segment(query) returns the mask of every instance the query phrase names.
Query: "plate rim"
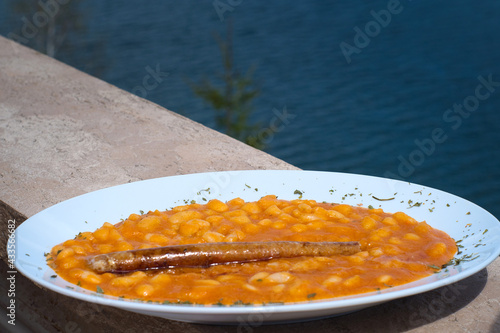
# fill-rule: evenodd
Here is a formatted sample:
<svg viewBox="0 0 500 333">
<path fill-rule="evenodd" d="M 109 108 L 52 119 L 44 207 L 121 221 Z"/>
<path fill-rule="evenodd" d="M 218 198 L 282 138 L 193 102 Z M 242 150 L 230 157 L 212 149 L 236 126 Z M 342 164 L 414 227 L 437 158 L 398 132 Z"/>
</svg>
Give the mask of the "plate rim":
<svg viewBox="0 0 500 333">
<path fill-rule="evenodd" d="M 42 278 L 33 277 L 31 273 L 20 263 L 20 256 L 16 254 L 15 263 L 16 269 L 32 281 L 48 289 L 63 295 L 93 303 L 117 307 L 124 310 L 145 312 L 191 314 L 222 315 L 233 315 L 254 313 L 263 311 L 278 314 L 292 312 L 312 312 L 320 310 L 332 310 L 344 307 L 351 307 L 364 305 L 368 307 L 383 302 L 419 294 L 452 284 L 471 276 L 482 270 L 494 261 L 500 254 L 500 244 L 492 254 L 476 265 L 454 275 L 432 282 L 417 286 L 382 293 L 374 295 L 360 294 L 346 298 L 342 297 L 338 298 L 306 302 L 290 303 L 275 305 L 227 306 L 212 306 L 169 304 L 152 304 L 144 302 L 137 302 L 126 300 L 119 300 L 114 297 L 100 297 L 94 294 L 88 294 L 75 290 L 64 288 Z M 444 191 L 424 185 L 397 179 L 386 178 L 377 176 L 352 173 L 306 170 L 260 170 L 235 170 L 194 173 L 153 178 L 115 185 L 89 192 L 64 200 L 42 210 L 27 219 L 15 228 L 16 232 L 10 235 L 8 243 L 11 237 L 17 237 L 18 231 L 28 227 L 31 220 L 36 220 L 38 216 L 49 210 L 55 209 L 72 200 L 81 200 L 98 192 L 105 191 L 110 191 L 117 188 L 131 185 L 146 184 L 159 181 L 166 181 L 173 178 L 202 177 L 214 174 L 228 174 L 275 173 L 298 174 L 310 174 L 370 178 L 380 181 L 386 181 L 421 187 L 460 199 L 488 214 L 493 220 L 499 220 L 485 209 L 466 199 Z M 16 244 L 19 244 L 19 240 L 15 239 Z M 46 265 L 45 270 L 49 267 Z"/>
</svg>

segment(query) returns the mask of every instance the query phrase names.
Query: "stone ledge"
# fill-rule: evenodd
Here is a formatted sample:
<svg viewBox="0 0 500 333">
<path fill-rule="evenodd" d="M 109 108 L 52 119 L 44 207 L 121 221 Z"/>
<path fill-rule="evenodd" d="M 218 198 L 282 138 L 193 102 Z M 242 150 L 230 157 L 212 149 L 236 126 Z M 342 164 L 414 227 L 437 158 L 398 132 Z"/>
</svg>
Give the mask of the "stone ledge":
<svg viewBox="0 0 500 333">
<path fill-rule="evenodd" d="M 4 38 L 0 37 L 0 194 L 0 249 L 2 278 L 0 284 L 0 304 L 7 305 L 6 259 L 7 221 L 14 218 L 19 225 L 28 217 L 56 203 L 87 192 L 132 181 L 173 175 L 212 171 L 254 169 L 297 169 L 291 165 L 149 102 Z M 500 261 L 496 260 L 488 269 L 458 283 L 423 294 L 394 301 L 344 316 L 303 323 L 268 326 L 251 325 L 239 328 L 243 332 L 271 332 L 275 333 L 344 331 L 349 332 L 381 332 L 476 331 L 491 332 L 500 331 Z M 19 323 L 24 322 L 25 329 L 40 332 L 136 332 L 237 332 L 237 327 L 198 325 L 155 318 L 75 300 L 41 288 L 19 274 L 16 280 Z M 0 327 L 5 327 L 3 320 Z"/>
<path fill-rule="evenodd" d="M 2 78 L 0 85 L 0 145 L 2 152 L 0 159 L 0 188 L 2 200 L 27 216 L 31 215 L 60 201 L 101 188 L 133 181 L 172 175 L 221 170 L 262 169 L 294 169 L 291 165 L 204 126 L 90 76 L 36 52 L 18 45 L 13 47 L 14 42 L 1 38 L 0 43 L 0 70 Z"/>
</svg>

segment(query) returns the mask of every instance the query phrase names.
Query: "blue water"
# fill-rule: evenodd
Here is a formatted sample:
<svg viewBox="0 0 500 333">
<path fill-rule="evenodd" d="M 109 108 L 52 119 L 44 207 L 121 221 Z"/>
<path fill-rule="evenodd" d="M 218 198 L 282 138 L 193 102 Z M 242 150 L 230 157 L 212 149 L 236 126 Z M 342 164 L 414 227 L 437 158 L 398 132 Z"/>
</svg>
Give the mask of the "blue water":
<svg viewBox="0 0 500 333">
<path fill-rule="evenodd" d="M 56 57 L 119 87 L 138 94 L 171 110 L 216 129 L 213 111 L 192 93 L 188 82 L 213 77 L 222 71 L 220 52 L 213 36 L 215 32 L 225 36 L 227 20 L 231 20 L 234 30 L 234 56 L 237 67 L 243 72 L 255 65 L 254 78 L 261 92 L 254 104 L 253 121 L 259 121 L 268 129 L 276 112 L 285 110 L 290 115 L 267 140 L 267 152 L 301 168 L 364 174 L 397 178 L 441 189 L 473 201 L 500 218 L 500 2 L 443 1 L 439 2 L 402 0 L 382 26 L 372 23 L 375 19 L 371 12 L 381 13 L 392 1 L 242 1 L 219 17 L 212 1 L 171 1 L 140 3 L 128 1 L 105 1 L 89 0 L 79 6 L 86 30 L 70 34 L 72 46 L 57 53 Z M 5 2 L 1 12 L 0 34 L 6 35 L 20 25 L 22 15 L 12 13 Z M 153 90 L 139 90 L 149 66 L 169 75 Z M 368 23 L 370 41 L 358 41 L 358 53 L 352 53 L 348 62 L 340 47 L 342 42 L 355 46 L 356 27 L 364 31 Z M 494 82 L 479 89 L 481 100 L 476 97 L 476 87 L 481 84 L 479 77 Z M 453 112 L 454 105 L 465 104 L 471 111 Z"/>
</svg>

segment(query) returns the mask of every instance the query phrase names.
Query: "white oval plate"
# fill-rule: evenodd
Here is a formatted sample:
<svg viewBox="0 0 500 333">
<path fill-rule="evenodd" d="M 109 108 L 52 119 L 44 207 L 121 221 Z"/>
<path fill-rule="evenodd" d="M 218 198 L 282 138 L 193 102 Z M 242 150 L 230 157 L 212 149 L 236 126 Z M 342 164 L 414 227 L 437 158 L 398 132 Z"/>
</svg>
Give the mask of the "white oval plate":
<svg viewBox="0 0 500 333">
<path fill-rule="evenodd" d="M 194 174 L 161 178 L 131 183 L 108 188 L 82 195 L 57 204 L 33 216 L 20 225 L 15 232 L 16 255 L 15 266 L 23 274 L 43 287 L 80 300 L 117 307 L 126 310 L 181 321 L 205 323 L 247 324 L 305 320 L 350 312 L 395 299 L 424 292 L 456 282 L 481 270 L 500 255 L 500 223 L 494 216 L 473 203 L 439 190 L 405 182 L 369 176 L 328 172 L 261 170 L 257 171 L 236 171 Z M 225 201 L 239 196 L 247 201 L 254 201 L 265 195 L 274 194 L 283 199 L 296 199 L 301 193 L 303 198 L 346 204 L 379 207 L 388 212 L 402 211 L 420 221 L 424 220 L 432 226 L 446 232 L 463 246 L 459 264 L 415 282 L 377 292 L 327 300 L 282 305 L 236 306 L 164 305 L 124 300 L 88 291 L 54 276 L 54 271 L 47 266 L 44 254 L 49 252 L 53 246 L 73 237 L 82 231 L 94 231 L 105 222 L 116 223 L 134 213 L 158 209 L 163 210 L 195 200 L 200 203 L 215 198 Z"/>
</svg>

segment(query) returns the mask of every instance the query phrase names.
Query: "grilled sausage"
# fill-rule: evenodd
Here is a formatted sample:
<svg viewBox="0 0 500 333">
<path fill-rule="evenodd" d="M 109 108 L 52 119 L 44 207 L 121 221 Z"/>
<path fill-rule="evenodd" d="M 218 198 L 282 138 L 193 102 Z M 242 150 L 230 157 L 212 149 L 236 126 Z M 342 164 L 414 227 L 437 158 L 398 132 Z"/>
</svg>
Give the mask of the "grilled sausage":
<svg viewBox="0 0 500 333">
<path fill-rule="evenodd" d="M 206 243 L 168 246 L 164 247 L 116 252 L 98 255 L 88 258 L 89 267 L 99 273 L 109 272 L 114 273 L 121 273 L 142 270 L 182 267 L 208 267 L 214 265 L 232 263 L 239 263 L 268 260 L 278 258 L 288 258 L 304 256 L 320 256 L 351 255 L 360 251 L 360 244 L 356 242 L 307 242 L 275 241 L 273 242 L 239 242 Z"/>
</svg>

